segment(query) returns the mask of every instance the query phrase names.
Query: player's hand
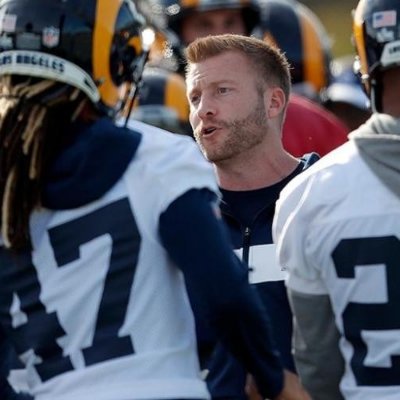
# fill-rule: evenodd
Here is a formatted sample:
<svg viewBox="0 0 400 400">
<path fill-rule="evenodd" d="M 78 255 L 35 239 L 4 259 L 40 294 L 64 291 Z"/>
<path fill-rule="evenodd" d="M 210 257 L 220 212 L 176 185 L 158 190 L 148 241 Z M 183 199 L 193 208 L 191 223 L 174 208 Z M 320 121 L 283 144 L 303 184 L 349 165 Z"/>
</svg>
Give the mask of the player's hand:
<svg viewBox="0 0 400 400">
<path fill-rule="evenodd" d="M 245 392 L 248 400 L 263 400 L 262 396 L 259 393 L 255 382 L 252 376 L 248 374 L 247 376 L 245 388 Z"/>
<path fill-rule="evenodd" d="M 301 384 L 299 379 L 297 375 L 287 370 L 284 370 L 284 386 L 282 392 L 273 400 L 312 400 L 310 396 L 306 391 Z"/>
<path fill-rule="evenodd" d="M 311 398 L 302 386 L 297 375 L 289 371 L 285 370 L 284 373 L 284 386 L 282 392 L 273 400 L 311 400 Z M 245 390 L 248 400 L 263 400 L 262 396 L 258 393 L 257 387 L 251 375 L 248 375 L 247 377 Z"/>
</svg>

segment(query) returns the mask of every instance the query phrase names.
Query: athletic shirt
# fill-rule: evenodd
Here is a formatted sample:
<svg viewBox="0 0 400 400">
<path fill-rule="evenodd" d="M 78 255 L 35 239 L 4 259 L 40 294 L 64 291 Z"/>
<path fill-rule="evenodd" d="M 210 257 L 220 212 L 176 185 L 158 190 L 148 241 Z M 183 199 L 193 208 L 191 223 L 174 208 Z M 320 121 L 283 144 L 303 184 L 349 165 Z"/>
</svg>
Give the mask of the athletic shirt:
<svg viewBox="0 0 400 400">
<path fill-rule="evenodd" d="M 346 400 L 398 400 L 400 395 L 400 267 L 400 201 L 370 169 L 360 155 L 356 145 L 350 141 L 323 158 L 314 166 L 289 183 L 278 201 L 273 230 L 280 265 L 284 265 L 289 270 L 288 287 L 301 294 L 312 295 L 329 295 L 338 329 L 341 335 L 340 348 L 346 365 L 340 388 Z"/>
<path fill-rule="evenodd" d="M 132 123 L 137 148 L 134 157 L 120 178 L 103 196 L 86 204 L 68 209 L 67 199 L 64 210 L 42 209 L 31 216 L 32 251 L 15 255 L 0 247 L 0 321 L 5 330 L 11 330 L 14 344 L 26 367 L 30 391 L 36 400 L 131 399 L 156 398 L 209 398 L 206 386 L 200 377 L 196 349 L 193 318 L 187 296 L 182 273 L 170 260 L 161 244 L 158 231 L 159 217 L 175 199 L 192 188 L 218 190 L 213 171 L 190 138 L 174 135 L 140 123 Z"/>
<path fill-rule="evenodd" d="M 249 269 L 248 276 L 249 282 L 255 287 L 258 294 L 269 314 L 275 342 L 283 365 L 287 369 L 295 371 L 293 359 L 291 352 L 292 328 L 292 317 L 284 283 L 286 276 L 286 271 L 277 264 L 275 256 L 275 246 L 272 241 L 272 222 L 275 209 L 275 204 L 280 192 L 290 180 L 319 159 L 316 153 L 311 153 L 303 156 L 298 166 L 291 174 L 280 181 L 270 186 L 254 190 L 242 191 L 232 191 L 221 189 L 223 200 L 220 206 L 223 218 L 227 225 L 235 251 Z M 246 371 L 226 349 L 222 343 L 218 342 L 208 364 L 209 373 L 207 377 L 207 383 L 213 398 L 246 399 L 244 389 L 246 377 Z"/>
</svg>

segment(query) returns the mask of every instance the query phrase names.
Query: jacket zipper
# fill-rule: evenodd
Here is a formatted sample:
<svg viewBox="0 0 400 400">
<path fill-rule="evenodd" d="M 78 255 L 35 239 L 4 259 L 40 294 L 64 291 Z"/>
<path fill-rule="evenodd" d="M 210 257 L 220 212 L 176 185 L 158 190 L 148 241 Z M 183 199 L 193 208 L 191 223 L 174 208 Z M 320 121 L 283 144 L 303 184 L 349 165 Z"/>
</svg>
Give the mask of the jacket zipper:
<svg viewBox="0 0 400 400">
<path fill-rule="evenodd" d="M 243 240 L 243 251 L 242 260 L 246 266 L 250 269 L 251 269 L 249 265 L 249 257 L 250 241 L 251 231 L 250 227 L 245 227 L 244 231 Z"/>
</svg>

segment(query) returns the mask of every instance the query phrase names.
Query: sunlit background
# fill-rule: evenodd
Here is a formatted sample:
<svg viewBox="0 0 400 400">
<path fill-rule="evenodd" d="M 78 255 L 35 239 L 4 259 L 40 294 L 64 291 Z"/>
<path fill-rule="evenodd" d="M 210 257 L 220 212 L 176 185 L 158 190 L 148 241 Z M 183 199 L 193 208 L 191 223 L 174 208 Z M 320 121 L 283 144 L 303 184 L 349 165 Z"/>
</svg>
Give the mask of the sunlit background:
<svg viewBox="0 0 400 400">
<path fill-rule="evenodd" d="M 351 42 L 352 17 L 351 15 L 352 9 L 354 9 L 358 2 L 357 0 L 303 0 L 302 2 L 313 10 L 321 20 L 329 34 L 332 40 L 332 51 L 334 56 L 339 56 L 351 53 L 353 53 L 353 48 Z"/>
<path fill-rule="evenodd" d="M 345 55 L 353 52 L 353 48 L 351 42 L 352 19 L 351 14 L 353 10 L 358 2 L 358 0 L 302 0 L 301 3 L 303 3 L 312 9 L 321 20 L 332 39 L 332 52 L 334 57 Z M 143 10 L 149 11 L 149 0 L 137 0 Z"/>
</svg>

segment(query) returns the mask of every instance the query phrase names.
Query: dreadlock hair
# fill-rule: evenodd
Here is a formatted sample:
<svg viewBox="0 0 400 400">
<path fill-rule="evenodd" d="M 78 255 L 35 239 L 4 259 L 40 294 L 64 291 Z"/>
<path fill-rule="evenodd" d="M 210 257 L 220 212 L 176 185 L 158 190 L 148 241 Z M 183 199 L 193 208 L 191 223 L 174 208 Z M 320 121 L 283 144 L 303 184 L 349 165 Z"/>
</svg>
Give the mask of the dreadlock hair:
<svg viewBox="0 0 400 400">
<path fill-rule="evenodd" d="M 8 75 L 0 77 L 0 191 L 1 213 L 1 234 L 5 246 L 16 251 L 30 247 L 29 221 L 31 212 L 41 206 L 41 194 L 43 187 L 45 175 L 55 150 L 63 140 L 64 133 L 69 123 L 73 121 L 84 107 L 87 98 L 78 89 L 60 82 L 29 77 L 13 76 Z"/>
</svg>

